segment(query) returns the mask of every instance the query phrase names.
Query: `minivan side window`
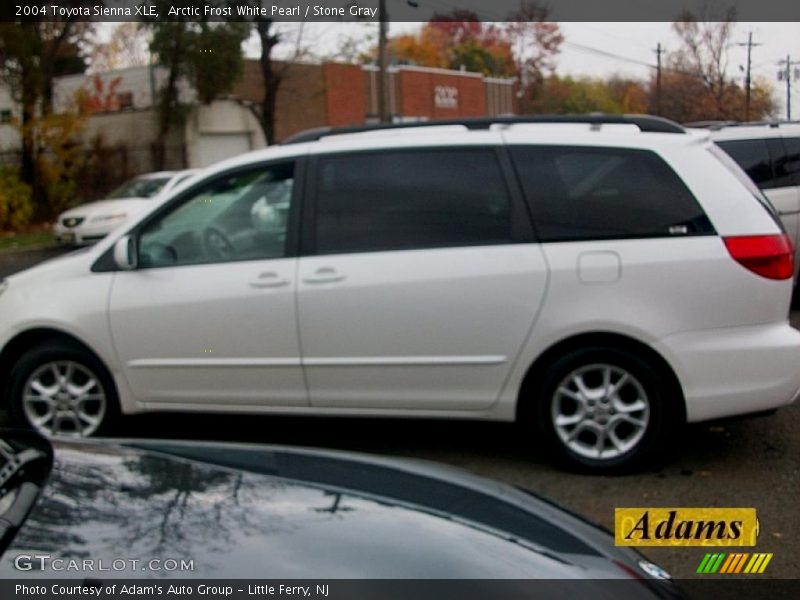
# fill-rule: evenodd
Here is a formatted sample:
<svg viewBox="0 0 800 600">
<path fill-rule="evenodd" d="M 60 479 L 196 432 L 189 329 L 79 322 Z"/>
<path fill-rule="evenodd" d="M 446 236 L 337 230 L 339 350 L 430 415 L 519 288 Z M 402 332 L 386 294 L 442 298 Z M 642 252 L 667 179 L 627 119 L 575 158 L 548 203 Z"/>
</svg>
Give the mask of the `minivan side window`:
<svg viewBox="0 0 800 600">
<path fill-rule="evenodd" d="M 694 197 L 674 171 L 654 152 L 635 149 L 553 146 L 516 146 L 511 152 L 525 194 L 531 208 L 538 239 L 543 242 L 629 238 L 663 237 L 713 234 L 713 227 Z"/>
<path fill-rule="evenodd" d="M 417 149 L 328 155 L 319 159 L 317 174 L 314 235 L 316 254 L 327 254 L 512 243 L 511 201 L 495 150 L 491 148 L 459 149 Z"/>
<path fill-rule="evenodd" d="M 774 176 L 773 180 L 769 183 L 768 187 L 774 188 L 789 187 L 795 185 L 793 176 L 789 168 L 789 158 L 786 146 L 781 138 L 769 138 L 767 143 L 772 161 Z"/>
<path fill-rule="evenodd" d="M 294 183 L 294 163 L 286 163 L 257 167 L 222 175 L 191 190 L 177 203 L 147 223 L 140 232 L 138 245 L 140 266 L 146 268 L 229 262 L 245 260 L 283 258 L 286 254 L 288 218 Z"/>
<path fill-rule="evenodd" d="M 786 167 L 786 171 L 792 175 L 793 179 L 793 185 L 800 185 L 800 137 L 783 138 L 783 140 L 787 154 Z"/>
<path fill-rule="evenodd" d="M 740 166 L 761 189 L 767 189 L 775 187 L 775 175 L 773 167 L 773 161 L 767 143 L 765 139 L 753 139 L 749 140 L 742 140 L 720 141 L 716 143 L 740 165 Z"/>
</svg>

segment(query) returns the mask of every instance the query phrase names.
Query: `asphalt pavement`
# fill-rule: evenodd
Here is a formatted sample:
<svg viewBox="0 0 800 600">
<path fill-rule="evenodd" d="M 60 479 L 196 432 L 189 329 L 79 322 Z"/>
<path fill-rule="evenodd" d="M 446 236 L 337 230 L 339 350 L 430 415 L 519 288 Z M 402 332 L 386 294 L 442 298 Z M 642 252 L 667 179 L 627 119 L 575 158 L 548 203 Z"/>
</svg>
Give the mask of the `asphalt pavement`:
<svg viewBox="0 0 800 600">
<path fill-rule="evenodd" d="M 570 474 L 557 470 L 527 432 L 513 424 L 444 421 L 266 417 L 227 415 L 147 415 L 127 418 L 120 433 L 127 436 L 238 441 L 325 447 L 424 459 L 446 463 L 530 489 L 613 530 L 614 507 L 756 507 L 761 530 L 757 547 L 737 549 L 743 552 L 754 551 L 775 553 L 764 577 L 800 578 L 800 435 L 800 403 L 769 416 L 720 423 L 693 425 L 675 439 L 675 454 L 667 465 L 633 475 L 609 477 Z M 707 549 L 675 547 L 643 549 L 644 553 L 679 578 L 731 576 L 694 575 Z M 0 277 L 55 255 L 60 251 L 54 250 L 0 254 Z M 800 329 L 800 312 L 792 312 L 792 324 Z"/>
</svg>

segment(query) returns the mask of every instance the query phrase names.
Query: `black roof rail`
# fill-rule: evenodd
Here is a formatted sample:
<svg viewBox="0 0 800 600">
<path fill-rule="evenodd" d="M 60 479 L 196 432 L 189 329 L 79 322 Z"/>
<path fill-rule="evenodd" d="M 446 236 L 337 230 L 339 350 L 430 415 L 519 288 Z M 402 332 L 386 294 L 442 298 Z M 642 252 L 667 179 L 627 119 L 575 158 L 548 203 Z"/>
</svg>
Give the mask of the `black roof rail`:
<svg viewBox="0 0 800 600">
<path fill-rule="evenodd" d="M 403 129 L 457 125 L 463 126 L 470 130 L 485 130 L 495 125 L 563 123 L 582 123 L 594 125 L 613 124 L 630 124 L 638 126 L 642 132 L 670 133 L 685 134 L 687 129 L 675 122 L 661 117 L 647 115 L 567 114 L 563 115 L 500 116 L 496 117 L 479 117 L 399 123 L 379 123 L 337 127 L 319 127 L 299 132 L 287 138 L 281 144 L 290 144 L 315 141 L 328 136 L 383 130 Z"/>
<path fill-rule="evenodd" d="M 738 125 L 739 122 L 727 120 L 706 120 L 702 121 L 699 121 L 683 123 L 683 127 L 694 128 L 706 128 L 712 130 L 720 129 L 722 127 Z"/>
<path fill-rule="evenodd" d="M 759 121 L 705 121 L 686 123 L 683 126 L 690 127 L 707 128 L 712 131 L 717 131 L 729 127 L 765 126 L 773 128 L 777 128 L 783 125 L 789 125 L 800 124 L 800 121 L 792 120 L 761 120 Z"/>
</svg>

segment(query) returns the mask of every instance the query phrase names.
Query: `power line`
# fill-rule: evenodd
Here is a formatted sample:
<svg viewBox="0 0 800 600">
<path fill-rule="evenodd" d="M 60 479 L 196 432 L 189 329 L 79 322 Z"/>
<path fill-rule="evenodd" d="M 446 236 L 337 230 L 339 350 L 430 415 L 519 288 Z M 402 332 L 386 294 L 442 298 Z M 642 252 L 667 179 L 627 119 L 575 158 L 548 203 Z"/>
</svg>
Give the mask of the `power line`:
<svg viewBox="0 0 800 600">
<path fill-rule="evenodd" d="M 634 64 L 650 68 L 655 68 L 655 65 L 636 59 L 624 56 L 611 52 L 566 40 L 562 43 L 566 45 L 582 51 Z"/>
</svg>

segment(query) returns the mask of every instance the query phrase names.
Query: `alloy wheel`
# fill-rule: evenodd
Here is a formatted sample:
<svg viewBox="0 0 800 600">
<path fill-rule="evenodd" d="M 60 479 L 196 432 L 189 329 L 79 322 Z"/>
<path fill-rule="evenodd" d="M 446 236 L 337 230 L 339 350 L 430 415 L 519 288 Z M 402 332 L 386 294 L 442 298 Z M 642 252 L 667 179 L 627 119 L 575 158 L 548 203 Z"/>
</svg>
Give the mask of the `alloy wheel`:
<svg viewBox="0 0 800 600">
<path fill-rule="evenodd" d="M 635 376 L 623 368 L 608 364 L 591 364 L 575 370 L 568 374 L 556 388 L 552 398 L 551 411 L 552 424 L 558 437 L 564 445 L 577 455 L 590 459 L 611 460 L 623 455 L 635 447 L 645 435 L 650 417 L 650 402 L 643 386 Z"/>
<path fill-rule="evenodd" d="M 83 365 L 73 361 L 61 360 L 46 363 L 37 368 L 28 378 L 23 389 L 22 405 L 25 416 L 34 429 L 47 437 L 58 436 L 85 437 L 92 435 L 100 426 L 106 413 L 108 404 L 105 392 L 97 375 Z"/>
</svg>

